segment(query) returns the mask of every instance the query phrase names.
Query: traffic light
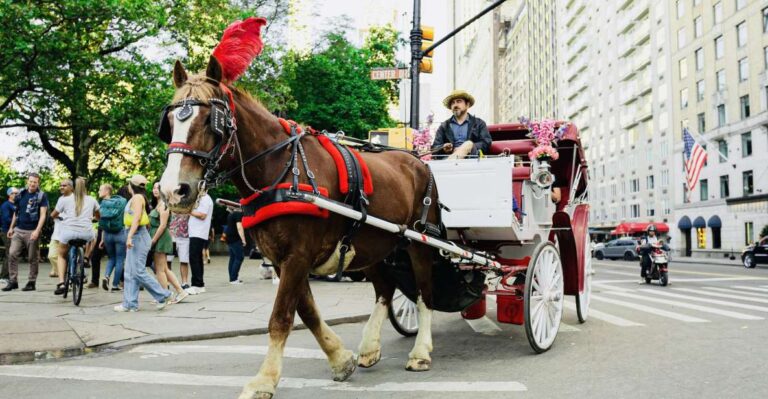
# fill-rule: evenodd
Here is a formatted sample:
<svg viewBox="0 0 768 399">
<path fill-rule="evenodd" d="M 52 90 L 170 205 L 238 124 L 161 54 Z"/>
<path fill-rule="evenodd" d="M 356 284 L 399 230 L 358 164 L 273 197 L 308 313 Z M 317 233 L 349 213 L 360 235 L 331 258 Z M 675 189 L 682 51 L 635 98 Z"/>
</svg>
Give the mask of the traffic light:
<svg viewBox="0 0 768 399">
<path fill-rule="evenodd" d="M 434 40 L 434 27 L 422 25 L 420 27 L 422 31 L 422 41 L 421 50 L 422 52 L 432 45 Z M 420 63 L 419 68 L 420 73 L 433 73 L 433 59 L 432 61 L 433 50 L 428 53 L 423 53 L 423 57 Z"/>
</svg>

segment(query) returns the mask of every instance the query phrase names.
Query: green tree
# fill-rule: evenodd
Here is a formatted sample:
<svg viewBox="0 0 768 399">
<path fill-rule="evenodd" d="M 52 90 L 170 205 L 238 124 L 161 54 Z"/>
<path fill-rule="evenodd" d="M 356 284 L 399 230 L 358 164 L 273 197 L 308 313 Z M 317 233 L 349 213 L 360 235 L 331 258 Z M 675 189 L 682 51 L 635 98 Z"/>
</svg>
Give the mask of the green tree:
<svg viewBox="0 0 768 399">
<path fill-rule="evenodd" d="M 319 50 L 306 55 L 290 53 L 284 58 L 284 78 L 290 88 L 295 104 L 287 109 L 291 118 L 319 129 L 334 131 L 340 130 L 351 136 L 367 139 L 367 132 L 372 129 L 394 125 L 394 121 L 389 117 L 387 110 L 389 97 L 384 87 L 370 78 L 370 68 L 381 59 L 374 60 L 373 55 L 380 56 L 380 52 L 376 51 L 356 48 L 344 38 L 343 34 L 337 31 L 332 31 L 324 36 L 325 46 L 316 46 Z"/>
<path fill-rule="evenodd" d="M 760 233 L 759 237 L 764 237 L 768 236 L 768 225 L 764 225 Z"/>
<path fill-rule="evenodd" d="M 374 26 L 370 27 L 362 49 L 367 62 L 366 63 L 369 68 L 384 67 L 395 67 L 402 68 L 407 66 L 396 60 L 396 53 L 399 47 L 405 44 L 405 40 L 400 37 L 400 33 L 390 24 L 380 26 Z M 398 104 L 399 100 L 398 85 L 398 80 L 380 80 L 376 82 L 385 92 L 389 100 L 394 104 Z"/>
<path fill-rule="evenodd" d="M 170 72 L 171 58 L 178 48 L 189 57 L 183 61 L 194 70 L 201 69 L 227 25 L 236 19 L 256 14 L 262 9 L 273 19 L 284 13 L 287 0 L 50 0 L 26 1 L 0 0 L 0 82 L 0 128 L 25 128 L 39 139 L 23 143 L 32 151 L 43 150 L 64 167 L 70 175 L 90 177 L 92 181 L 113 180 L 135 171 L 153 174 L 160 170 L 164 161 L 164 146 L 153 136 L 159 112 L 172 95 Z M 147 46 L 154 46 L 157 54 L 147 51 Z"/>
</svg>

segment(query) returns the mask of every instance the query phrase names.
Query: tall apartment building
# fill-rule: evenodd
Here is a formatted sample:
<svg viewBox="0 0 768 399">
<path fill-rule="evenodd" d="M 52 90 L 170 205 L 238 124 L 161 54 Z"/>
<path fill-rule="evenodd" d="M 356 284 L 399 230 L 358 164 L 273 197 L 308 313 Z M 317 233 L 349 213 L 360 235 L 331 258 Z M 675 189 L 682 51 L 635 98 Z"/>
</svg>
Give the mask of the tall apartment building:
<svg viewBox="0 0 768 399">
<path fill-rule="evenodd" d="M 590 201 L 591 205 L 590 226 L 594 231 L 607 233 L 620 223 L 634 221 L 671 221 L 673 191 L 669 161 L 672 142 L 670 128 L 670 94 L 667 35 L 666 1 L 634 0 L 608 1 L 569 0 L 558 2 L 558 19 L 559 87 L 561 110 L 560 116 L 575 123 L 580 129 L 582 141 L 590 167 Z"/>
<path fill-rule="evenodd" d="M 673 243 L 682 255 L 698 257 L 723 257 L 739 251 L 747 244 L 756 240 L 760 231 L 768 222 L 768 2 L 752 0 L 670 0 L 668 11 L 672 36 L 672 103 L 674 148 L 673 177 L 676 186 Z M 684 182 L 682 129 L 686 125 L 699 143 L 706 145 L 708 160 L 693 191 L 689 194 Z"/>
<path fill-rule="evenodd" d="M 519 0 L 505 2 L 500 6 L 495 16 L 498 48 L 498 65 L 496 70 L 497 92 L 496 119 L 500 122 L 515 122 L 521 115 L 536 119 L 558 117 L 557 66 L 561 58 L 557 52 L 555 0 Z"/>
</svg>

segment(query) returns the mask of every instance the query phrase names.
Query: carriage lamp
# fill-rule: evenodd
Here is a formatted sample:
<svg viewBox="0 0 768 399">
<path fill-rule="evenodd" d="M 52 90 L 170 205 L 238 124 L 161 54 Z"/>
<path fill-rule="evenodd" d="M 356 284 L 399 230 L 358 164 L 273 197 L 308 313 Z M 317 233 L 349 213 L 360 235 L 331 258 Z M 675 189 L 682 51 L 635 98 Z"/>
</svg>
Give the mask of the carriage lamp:
<svg viewBox="0 0 768 399">
<path fill-rule="evenodd" d="M 547 188 L 551 186 L 554 182 L 555 178 L 553 174 L 545 167 L 540 167 L 534 176 L 533 181 L 541 188 Z"/>
</svg>

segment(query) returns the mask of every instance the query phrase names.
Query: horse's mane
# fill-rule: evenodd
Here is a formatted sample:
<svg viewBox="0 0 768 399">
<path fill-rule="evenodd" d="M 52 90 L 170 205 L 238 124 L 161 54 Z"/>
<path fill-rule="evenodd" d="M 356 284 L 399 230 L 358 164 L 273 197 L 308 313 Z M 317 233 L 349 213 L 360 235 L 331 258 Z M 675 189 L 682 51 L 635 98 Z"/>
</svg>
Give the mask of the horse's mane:
<svg viewBox="0 0 768 399">
<path fill-rule="evenodd" d="M 216 92 L 207 77 L 203 74 L 198 74 L 189 77 L 189 78 L 182 87 L 177 89 L 173 98 L 173 102 L 178 102 L 190 98 L 195 98 L 199 100 L 206 100 L 217 96 Z M 247 92 L 231 86 L 228 86 L 237 100 L 241 101 L 240 107 L 246 106 L 246 108 L 250 109 L 254 112 L 267 115 L 272 115 L 260 101 Z"/>
</svg>

